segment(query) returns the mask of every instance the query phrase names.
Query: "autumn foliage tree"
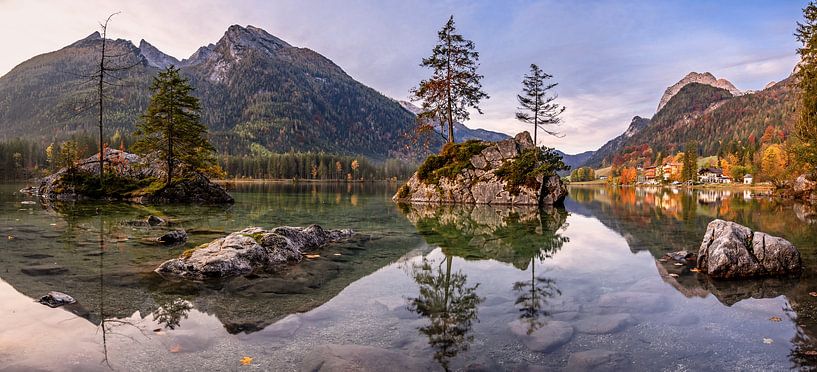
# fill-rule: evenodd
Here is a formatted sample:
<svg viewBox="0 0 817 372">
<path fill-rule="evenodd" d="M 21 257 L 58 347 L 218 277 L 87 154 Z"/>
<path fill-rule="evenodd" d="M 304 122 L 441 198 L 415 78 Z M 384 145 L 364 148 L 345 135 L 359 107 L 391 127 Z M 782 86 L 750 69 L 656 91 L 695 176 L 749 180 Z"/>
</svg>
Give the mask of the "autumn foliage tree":
<svg viewBox="0 0 817 372">
<path fill-rule="evenodd" d="M 788 155 L 783 147 L 777 144 L 773 144 L 764 149 L 760 161 L 761 172 L 763 179 L 771 182 L 778 188 L 783 187 L 790 175 L 787 168 L 789 166 Z"/>
<path fill-rule="evenodd" d="M 479 54 L 475 49 L 474 43 L 466 39 L 456 31 L 453 15 L 438 33 L 438 42 L 433 49 L 431 56 L 423 59 L 420 66 L 432 69 L 432 77 L 421 81 L 418 86 L 411 90 L 412 100 L 422 102 L 422 111 L 417 118 L 417 134 L 421 135 L 428 132 L 434 131 L 435 122 L 444 130 L 448 131 L 447 140 L 450 144 L 455 142 L 453 126 L 455 122 L 468 120 L 470 116 L 467 109 L 472 108 L 482 113 L 478 102 L 489 97 L 482 89 L 481 81 L 483 76 L 477 73 Z"/>
<path fill-rule="evenodd" d="M 637 169 L 633 167 L 626 167 L 620 170 L 620 183 L 623 185 L 635 184 L 637 177 Z"/>
</svg>

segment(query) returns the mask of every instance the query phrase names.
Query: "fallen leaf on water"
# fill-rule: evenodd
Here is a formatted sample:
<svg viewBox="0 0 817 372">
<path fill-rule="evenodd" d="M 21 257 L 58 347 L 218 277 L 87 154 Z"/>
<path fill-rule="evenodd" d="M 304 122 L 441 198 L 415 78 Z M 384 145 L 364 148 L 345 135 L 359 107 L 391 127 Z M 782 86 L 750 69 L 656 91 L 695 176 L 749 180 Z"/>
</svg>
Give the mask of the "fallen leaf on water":
<svg viewBox="0 0 817 372">
<path fill-rule="evenodd" d="M 12 240 L 16 238 L 15 237 L 10 235 L 6 238 L 8 238 L 8 240 Z"/>
<path fill-rule="evenodd" d="M 782 320 L 783 319 L 777 316 L 773 316 L 769 318 L 770 321 L 775 322 L 781 322 Z"/>
<path fill-rule="evenodd" d="M 306 254 L 305 257 L 309 259 L 313 259 L 320 258 L 320 255 L 318 254 Z"/>
<path fill-rule="evenodd" d="M 774 342 L 773 339 L 769 338 L 763 338 L 763 343 L 766 344 L 772 344 Z"/>
<path fill-rule="evenodd" d="M 809 292 L 809 295 L 813 297 L 817 297 L 817 292 Z"/>
<path fill-rule="evenodd" d="M 252 362 L 253 358 L 248 356 L 244 356 L 240 361 L 241 365 L 250 365 Z"/>
<path fill-rule="evenodd" d="M 805 355 L 810 356 L 817 356 L 817 351 L 813 350 L 809 350 L 802 353 Z"/>
<path fill-rule="evenodd" d="M 175 344 L 168 350 L 172 353 L 177 353 L 181 351 L 182 349 L 180 344 Z"/>
<path fill-rule="evenodd" d="M 334 253 L 334 256 L 340 256 L 343 254 L 339 253 Z"/>
<path fill-rule="evenodd" d="M 691 268 L 690 271 L 693 272 L 697 272 L 695 273 L 701 272 L 701 270 L 697 268 Z"/>
<path fill-rule="evenodd" d="M 671 273 L 668 275 L 674 278 L 680 277 L 679 276 L 679 275 L 674 273 Z"/>
</svg>

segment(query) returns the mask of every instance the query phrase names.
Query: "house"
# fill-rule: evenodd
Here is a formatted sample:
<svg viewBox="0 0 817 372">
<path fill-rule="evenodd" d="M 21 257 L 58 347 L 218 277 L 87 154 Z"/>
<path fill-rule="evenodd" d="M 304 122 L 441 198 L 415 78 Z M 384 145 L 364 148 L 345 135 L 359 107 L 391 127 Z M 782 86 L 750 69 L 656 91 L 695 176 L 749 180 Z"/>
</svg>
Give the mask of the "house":
<svg viewBox="0 0 817 372">
<path fill-rule="evenodd" d="M 683 168 L 683 164 L 679 162 L 671 162 L 663 165 L 662 168 L 664 180 L 667 181 L 673 178 L 677 178 L 677 176 L 681 174 Z"/>
<path fill-rule="evenodd" d="M 753 176 L 750 174 L 746 174 L 743 178 L 743 183 L 749 185 L 753 184 Z"/>
<path fill-rule="evenodd" d="M 723 175 L 722 169 L 718 168 L 706 167 L 708 168 L 701 168 L 698 172 L 698 178 L 699 182 L 704 183 L 731 183 L 731 178 L 727 177 Z"/>
<path fill-rule="evenodd" d="M 658 169 L 654 166 L 650 166 L 643 169 L 643 173 L 644 181 L 642 181 L 649 184 L 653 184 L 657 183 L 656 176 L 656 169 Z"/>
</svg>

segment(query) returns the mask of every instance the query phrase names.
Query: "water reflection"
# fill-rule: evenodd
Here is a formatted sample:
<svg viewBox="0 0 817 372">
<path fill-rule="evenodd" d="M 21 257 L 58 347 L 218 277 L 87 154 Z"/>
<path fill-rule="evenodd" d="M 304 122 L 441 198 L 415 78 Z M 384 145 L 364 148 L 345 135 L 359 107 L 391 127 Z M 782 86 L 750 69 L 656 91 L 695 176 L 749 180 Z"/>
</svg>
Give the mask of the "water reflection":
<svg viewBox="0 0 817 372">
<path fill-rule="evenodd" d="M 460 353 L 468 350 L 470 343 L 475 339 L 471 331 L 473 322 L 478 320 L 477 307 L 484 299 L 476 294 L 479 283 L 469 286 L 467 276 L 460 271 L 452 272 L 452 259 L 451 255 L 446 255 L 441 264 L 435 264 L 424 257 L 420 264 L 413 265 L 412 276 L 419 287 L 419 292 L 418 296 L 409 300 L 409 309 L 428 320 L 428 324 L 418 328 L 419 332 L 427 337 L 429 345 L 435 350 L 434 357 L 445 370 L 449 370 L 449 361 Z"/>
<path fill-rule="evenodd" d="M 511 288 L 516 297 L 513 303 L 518 309 L 520 319 L 527 325 L 529 334 L 545 325 L 548 315 L 548 300 L 561 294 L 554 279 L 536 272 L 536 264 L 553 256 L 569 239 L 558 232 L 566 227 L 567 211 L 553 208 L 539 210 L 535 208 L 476 205 L 443 205 L 413 204 L 400 207 L 428 244 L 439 247 L 445 256 L 445 269 L 437 268 L 425 257 L 420 265 L 414 266 L 413 277 L 420 287 L 420 296 L 411 300 L 410 309 L 431 320 L 431 325 L 420 328 L 420 332 L 429 336 L 429 344 L 437 350 L 435 357 L 444 368 L 448 369 L 448 359 L 467 349 L 473 337 L 467 333 L 477 316 L 476 307 L 482 300 L 476 293 L 479 283 L 466 287 L 467 276 L 461 272 L 451 273 L 452 255 L 469 260 L 482 260 L 491 259 L 512 264 L 516 269 L 530 271 L 530 280 L 513 282 Z"/>
<path fill-rule="evenodd" d="M 750 190 L 736 192 L 729 190 L 698 190 L 655 188 L 605 188 L 571 187 L 572 200 L 568 199 L 568 208 L 578 213 L 594 217 L 626 238 L 632 251 L 648 250 L 654 257 L 658 273 L 664 281 L 687 298 L 704 298 L 712 296 L 725 306 L 731 307 L 745 300 L 784 297 L 787 301 L 784 311 L 796 327 L 790 358 L 796 367 L 811 369 L 817 364 L 817 279 L 812 268 L 817 267 L 817 231 L 814 227 L 816 207 L 787 200 L 760 197 Z M 664 262 L 661 258 L 665 253 L 680 250 L 697 251 L 708 223 L 716 218 L 734 221 L 756 230 L 783 237 L 800 249 L 806 271 L 798 278 L 769 278 L 730 281 L 714 280 L 700 273 L 691 272 L 687 266 L 676 266 L 672 260 Z"/>
</svg>

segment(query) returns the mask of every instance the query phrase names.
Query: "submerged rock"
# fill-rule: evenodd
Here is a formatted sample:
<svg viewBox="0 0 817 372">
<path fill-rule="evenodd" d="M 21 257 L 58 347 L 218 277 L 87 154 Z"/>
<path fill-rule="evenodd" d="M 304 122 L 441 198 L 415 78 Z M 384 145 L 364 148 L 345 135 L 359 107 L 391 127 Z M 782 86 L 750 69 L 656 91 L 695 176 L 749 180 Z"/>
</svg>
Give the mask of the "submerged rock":
<svg viewBox="0 0 817 372">
<path fill-rule="evenodd" d="M 625 370 L 633 367 L 624 365 L 626 361 L 626 357 L 619 353 L 607 350 L 599 349 L 586 350 L 588 351 L 577 352 L 570 355 L 566 369 L 566 371 L 574 372 L 579 371 L 601 371 L 599 370 L 612 371 Z"/>
<path fill-rule="evenodd" d="M 748 228 L 733 222 L 717 219 L 709 223 L 698 253 L 697 267 L 703 272 L 714 278 L 742 278 L 797 274 L 802 271 L 802 263 L 799 251 L 787 240 L 760 232 L 754 232 Z"/>
<path fill-rule="evenodd" d="M 442 169 L 448 166 L 453 174 L 437 175 L 435 181 L 421 180 L 419 170 L 401 187 L 393 198 L 396 202 L 419 203 L 485 204 L 500 205 L 523 205 L 544 206 L 561 205 L 567 195 L 567 189 L 559 176 L 537 176 L 534 183 L 533 178 L 513 189 L 506 180 L 499 177 L 496 172 L 504 165 L 522 159 L 525 152 L 536 148 L 528 132 L 522 132 L 514 138 L 496 142 L 471 142 L 457 145 L 462 146 L 456 156 L 460 162 L 455 166 L 448 164 L 435 164 Z M 459 156 L 471 156 L 463 161 Z M 425 171 L 430 174 L 434 173 L 434 169 Z M 467 151 L 478 152 L 472 155 Z"/>
<path fill-rule="evenodd" d="M 158 238 L 157 241 L 164 244 L 168 245 L 181 243 L 187 241 L 188 235 L 185 230 L 175 230 L 177 231 L 172 231 L 165 234 Z"/>
<path fill-rule="evenodd" d="M 321 371 L 361 371 L 365 372 L 386 371 L 398 371 L 402 372 L 421 371 L 429 371 L 442 370 L 437 366 L 433 365 L 430 361 L 409 356 L 402 353 L 371 346 L 330 344 L 319 346 L 307 354 L 299 370 L 312 372 Z"/>
<path fill-rule="evenodd" d="M 151 226 L 156 226 L 161 225 L 166 223 L 167 222 L 163 219 L 159 217 L 152 215 L 150 215 L 146 220 L 147 224 Z"/>
<path fill-rule="evenodd" d="M 617 332 L 622 330 L 631 324 L 635 323 L 635 321 L 631 315 L 624 313 L 619 314 L 601 315 L 592 316 L 579 320 L 575 325 L 577 330 L 582 333 L 593 334 L 608 334 Z"/>
<path fill-rule="evenodd" d="M 325 230 L 316 224 L 304 228 L 298 227 L 280 227 L 270 230 L 254 227 L 232 233 L 225 237 L 186 251 L 178 258 L 166 261 L 154 271 L 162 275 L 199 280 L 209 278 L 218 278 L 248 274 L 256 269 L 281 264 L 300 261 L 304 251 L 315 249 L 328 243 L 337 241 L 353 236 L 352 230 Z"/>
<path fill-rule="evenodd" d="M 532 351 L 544 352 L 548 352 L 570 341 L 574 333 L 574 328 L 565 322 L 553 320 L 549 321 L 540 328 L 532 328 L 522 320 L 515 320 L 509 324 L 512 333 L 521 338 L 522 342 Z"/>
<path fill-rule="evenodd" d="M 54 308 L 65 305 L 76 303 L 76 300 L 72 297 L 64 293 L 55 291 L 51 291 L 46 295 L 40 298 L 38 301 L 40 303 L 48 306 Z"/>
</svg>

